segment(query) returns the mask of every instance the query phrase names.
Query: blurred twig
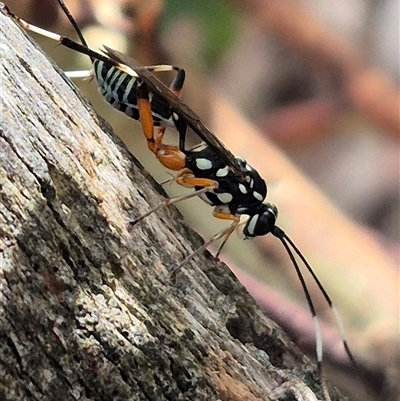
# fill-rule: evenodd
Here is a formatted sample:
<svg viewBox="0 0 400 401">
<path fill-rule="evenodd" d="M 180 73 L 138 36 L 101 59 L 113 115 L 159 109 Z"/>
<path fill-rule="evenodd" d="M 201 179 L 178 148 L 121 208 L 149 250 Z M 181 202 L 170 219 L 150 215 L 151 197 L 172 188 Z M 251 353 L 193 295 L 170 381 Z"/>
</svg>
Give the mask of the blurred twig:
<svg viewBox="0 0 400 401">
<path fill-rule="evenodd" d="M 231 0 L 241 11 L 245 11 L 254 23 L 269 34 L 273 34 L 287 46 L 300 55 L 312 65 L 317 68 L 324 69 L 327 73 L 332 75 L 337 86 L 336 93 L 341 95 L 351 108 L 358 110 L 364 117 L 372 121 L 388 133 L 397 138 L 399 134 L 399 94 L 396 84 L 381 71 L 366 63 L 356 49 L 352 47 L 313 16 L 299 1 L 293 0 L 282 1 L 278 0 Z"/>
<path fill-rule="evenodd" d="M 286 148 L 301 146 L 315 140 L 316 137 L 325 133 L 331 127 L 333 122 L 337 119 L 338 113 L 342 110 L 338 102 L 332 99 L 324 99 L 318 98 L 311 100 L 305 101 L 277 109 L 259 121 L 258 125 L 261 131 L 268 133 L 268 137 L 282 145 Z"/>
</svg>

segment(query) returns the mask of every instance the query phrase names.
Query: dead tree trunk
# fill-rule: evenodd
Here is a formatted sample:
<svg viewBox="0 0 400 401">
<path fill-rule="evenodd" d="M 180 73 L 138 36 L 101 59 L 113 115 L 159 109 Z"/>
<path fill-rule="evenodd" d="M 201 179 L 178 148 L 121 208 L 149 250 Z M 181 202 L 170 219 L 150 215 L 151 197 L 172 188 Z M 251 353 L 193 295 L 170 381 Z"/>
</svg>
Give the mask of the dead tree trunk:
<svg viewBox="0 0 400 401">
<path fill-rule="evenodd" d="M 208 256 L 198 256 L 180 271 L 174 281 L 169 274 L 178 262 L 199 245 L 200 238 L 184 225 L 177 211 L 171 208 L 152 215 L 131 230 L 128 222 L 162 200 L 159 188 L 110 130 L 95 114 L 73 86 L 11 20 L 1 14 L 1 50 L 2 113 L 0 139 L 0 306 L 0 399 L 5 400 L 260 400 L 278 399 L 315 400 L 321 395 L 317 377 L 309 361 L 292 345 L 278 327 L 263 314 L 226 266 Z"/>
</svg>

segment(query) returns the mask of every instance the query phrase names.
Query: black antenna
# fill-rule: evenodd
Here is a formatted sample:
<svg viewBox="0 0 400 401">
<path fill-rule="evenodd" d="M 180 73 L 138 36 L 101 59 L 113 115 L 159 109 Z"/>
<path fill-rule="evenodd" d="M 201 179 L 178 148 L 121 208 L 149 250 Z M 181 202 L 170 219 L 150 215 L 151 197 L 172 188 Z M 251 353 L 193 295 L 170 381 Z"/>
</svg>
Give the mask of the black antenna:
<svg viewBox="0 0 400 401">
<path fill-rule="evenodd" d="M 329 400 L 330 398 L 322 368 L 323 352 L 323 342 L 321 330 L 314 304 L 309 291 L 308 288 L 295 257 L 291 249 L 291 247 L 304 264 L 314 280 L 330 308 L 337 324 L 342 342 L 348 357 L 354 367 L 358 371 L 358 365 L 348 345 L 345 334 L 343 323 L 337 310 L 333 304 L 331 299 L 317 276 L 308 262 L 295 244 L 287 234 L 279 227 L 275 226 L 271 233 L 279 239 L 285 248 L 290 258 L 295 269 L 305 295 L 309 309 L 312 315 L 315 333 L 316 349 L 316 359 L 317 367 L 325 397 Z"/>
<path fill-rule="evenodd" d="M 83 36 L 81 31 L 72 15 L 69 10 L 66 6 L 63 0 L 57 0 L 60 6 L 64 12 L 68 19 L 71 23 L 75 30 L 82 44 L 83 45 L 87 48 L 89 49 L 88 45 L 84 37 Z"/>
<path fill-rule="evenodd" d="M 344 326 L 339 314 L 332 301 L 322 284 L 310 265 L 297 247 L 291 239 L 286 234 L 283 230 L 278 227 L 274 228 L 273 235 L 282 240 L 282 238 L 289 243 L 306 267 L 308 271 L 311 275 L 329 306 L 332 311 L 334 317 L 337 324 L 343 345 L 348 356 L 350 360 L 354 367 L 357 367 L 357 363 L 348 345 L 345 334 Z"/>
<path fill-rule="evenodd" d="M 316 312 L 315 307 L 303 275 L 301 271 L 294 255 L 288 244 L 292 246 L 292 242 L 287 236 L 281 228 L 275 226 L 272 234 L 279 239 L 285 248 L 291 260 L 296 272 L 306 298 L 308 306 L 310 310 L 312 316 L 314 327 L 315 332 L 316 350 L 316 358 L 317 368 L 318 374 L 320 378 L 322 388 L 325 396 L 327 400 L 331 400 L 330 399 L 329 393 L 326 387 L 326 383 L 322 368 L 323 352 L 322 335 L 320 326 Z M 296 247 L 292 248 L 298 253 Z"/>
</svg>

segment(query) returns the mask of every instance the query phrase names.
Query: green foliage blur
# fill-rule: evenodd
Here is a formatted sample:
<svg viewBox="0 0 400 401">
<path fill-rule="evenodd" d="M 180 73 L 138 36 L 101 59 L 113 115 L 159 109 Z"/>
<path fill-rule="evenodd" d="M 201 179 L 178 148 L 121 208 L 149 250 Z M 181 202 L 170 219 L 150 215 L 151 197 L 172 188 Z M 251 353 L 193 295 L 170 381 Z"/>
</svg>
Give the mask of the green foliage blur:
<svg viewBox="0 0 400 401">
<path fill-rule="evenodd" d="M 200 30 L 198 37 L 201 38 L 199 49 L 195 56 L 196 58 L 193 62 L 198 63 L 208 70 L 212 70 L 219 62 L 235 40 L 237 34 L 239 22 L 238 16 L 235 9 L 225 2 L 215 0 L 192 0 L 188 1 L 180 0 L 167 0 L 164 4 L 163 19 L 161 23 L 161 29 L 164 35 L 167 35 L 172 24 L 179 23 L 182 19 L 193 22 L 194 29 Z M 190 47 L 190 42 L 186 44 Z"/>
</svg>

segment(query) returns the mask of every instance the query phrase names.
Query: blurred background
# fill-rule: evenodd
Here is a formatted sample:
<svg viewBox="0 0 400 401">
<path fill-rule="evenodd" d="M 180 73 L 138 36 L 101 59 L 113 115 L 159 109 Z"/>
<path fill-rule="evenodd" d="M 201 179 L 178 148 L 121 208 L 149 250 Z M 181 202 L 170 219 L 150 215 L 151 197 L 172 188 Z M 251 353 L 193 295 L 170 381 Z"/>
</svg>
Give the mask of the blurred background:
<svg viewBox="0 0 400 401">
<path fill-rule="evenodd" d="M 394 0 L 271 0 L 267 1 L 255 0 L 65 0 L 91 47 L 97 49 L 103 44 L 127 53 L 144 65 L 173 63 L 188 72 L 182 98 L 233 152 L 246 158 L 265 178 L 269 186 L 268 200 L 277 204 L 280 214 L 278 222 L 296 243 L 314 268 L 343 318 L 350 345 L 359 363 L 361 374 L 356 373 L 347 359 L 330 312 L 317 290 L 311 285 L 323 323 L 326 362 L 330 379 L 354 400 L 397 400 L 399 396 L 399 213 L 399 3 Z M 312 322 L 292 267 L 278 241 L 274 237 L 249 241 L 231 238 L 224 249 L 222 257 L 257 300 L 303 350 L 313 357 L 315 350 Z M 100 115 L 110 123 L 132 152 L 160 183 L 171 177 L 148 150 L 139 124 L 112 109 L 98 94 L 95 82 L 76 81 Z M 7 4 L 13 12 L 32 23 L 68 36 L 77 37 L 55 0 L 8 0 Z M 178 205 L 188 223 L 207 238 L 226 225 L 211 217 L 212 209 L 197 199 Z M 50 41 L 35 37 L 61 68 L 68 70 L 91 68 L 88 58 L 57 46 Z M 174 185 L 164 187 L 171 196 L 186 191 Z M 165 142 L 176 143 L 176 133 L 172 131 Z M 167 85 L 174 76 L 160 75 Z M 191 144 L 198 143 L 198 138 L 192 134 Z"/>
</svg>

